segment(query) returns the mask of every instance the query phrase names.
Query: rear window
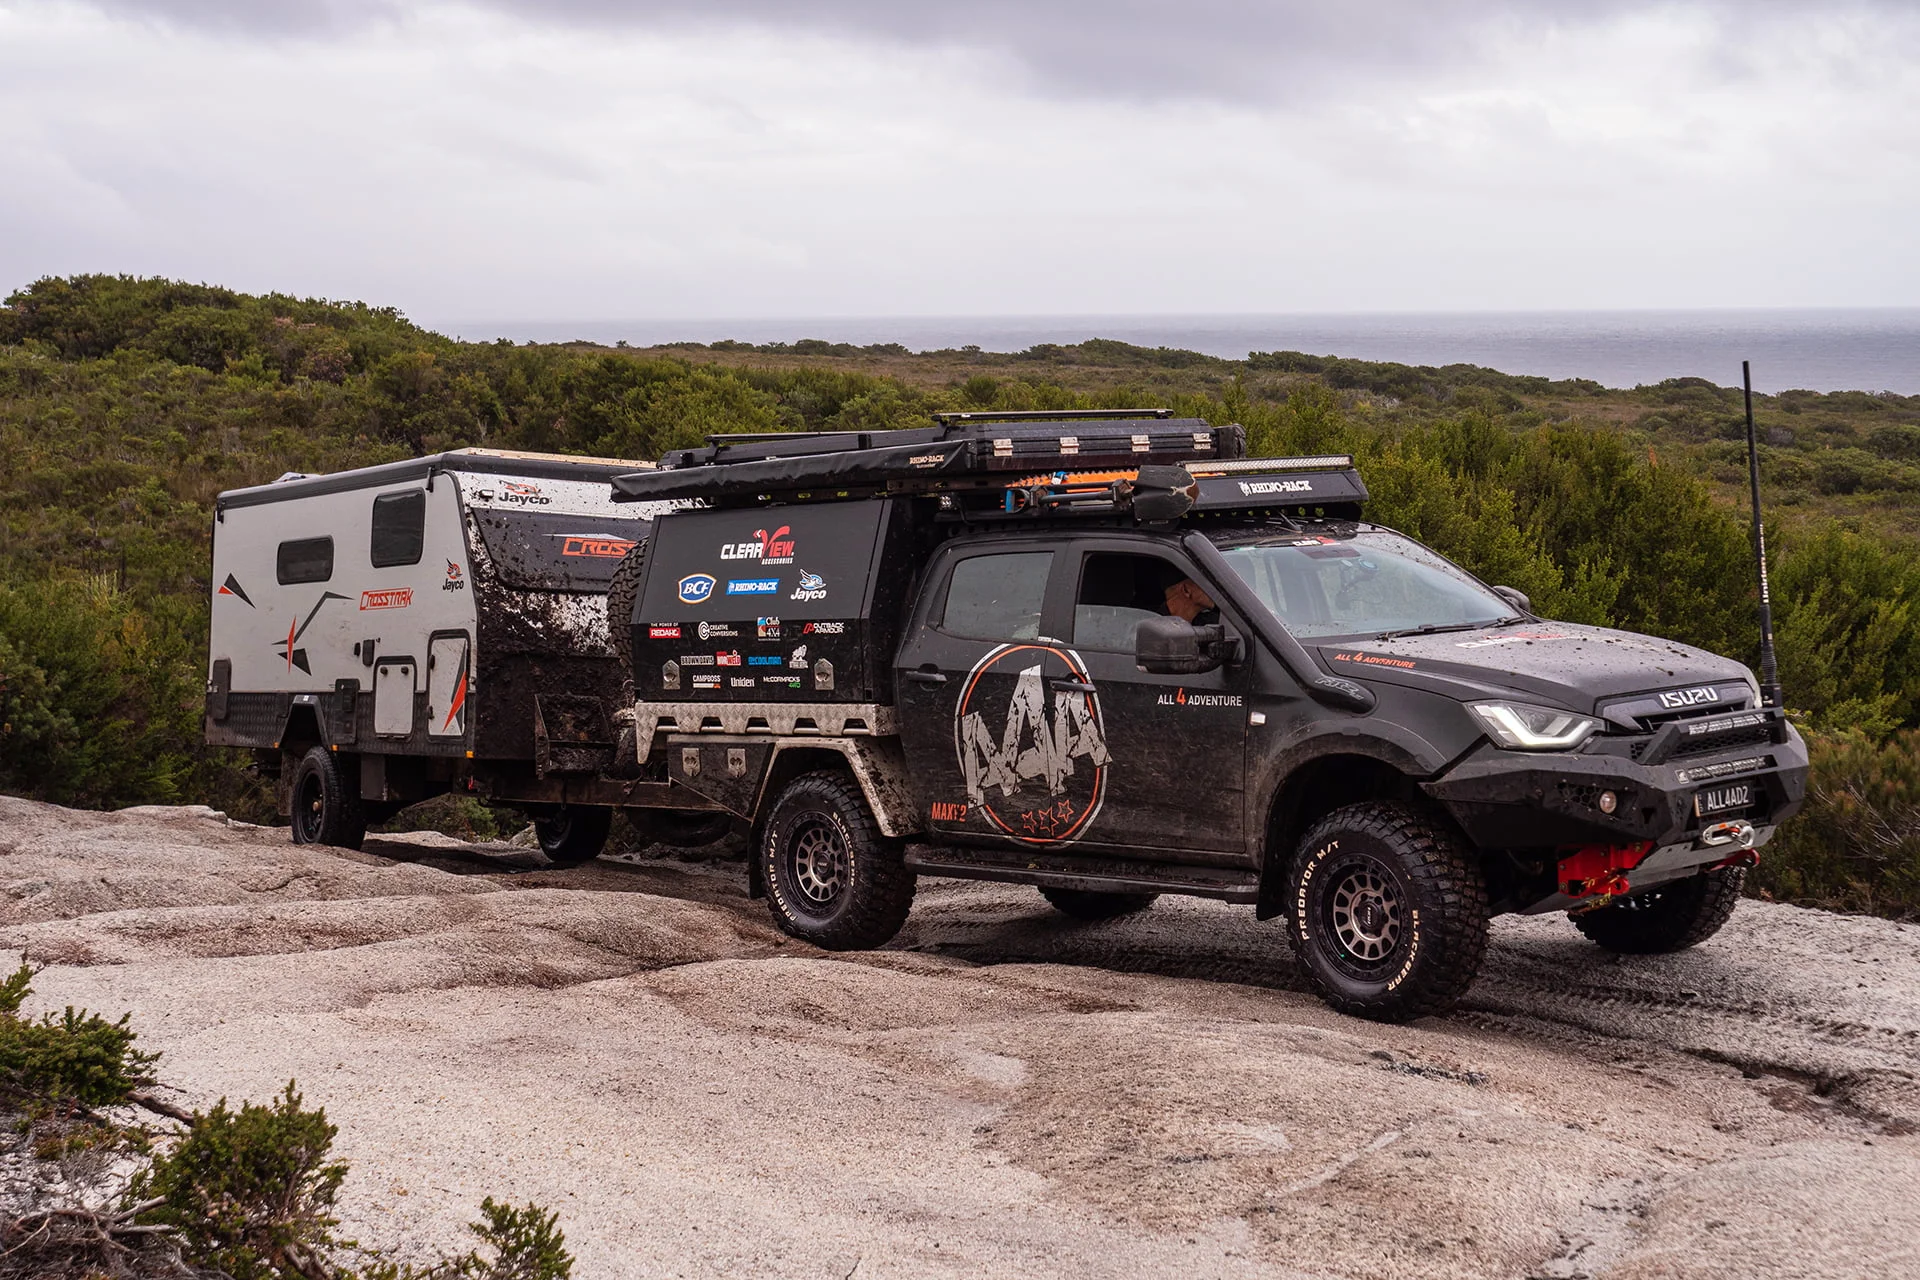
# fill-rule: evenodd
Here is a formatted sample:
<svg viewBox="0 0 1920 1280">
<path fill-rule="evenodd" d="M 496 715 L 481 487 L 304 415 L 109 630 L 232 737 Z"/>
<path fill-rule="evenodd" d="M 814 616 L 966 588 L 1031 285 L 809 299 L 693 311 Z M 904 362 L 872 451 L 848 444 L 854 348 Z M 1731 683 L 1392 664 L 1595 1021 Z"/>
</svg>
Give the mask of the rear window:
<svg viewBox="0 0 1920 1280">
<path fill-rule="evenodd" d="M 329 581 L 333 567 L 333 539 L 329 536 L 286 541 L 279 544 L 276 559 L 277 581 L 283 585 Z"/>
<path fill-rule="evenodd" d="M 418 564 L 422 558 L 426 507 L 425 491 L 415 491 L 381 495 L 373 501 L 370 547 L 371 564 L 376 568 Z"/>
<path fill-rule="evenodd" d="M 951 573 L 941 627 L 948 633 L 961 637 L 989 640 L 1032 640 L 1038 637 L 1052 558 L 1052 552 L 1029 552 L 975 556 L 958 562 Z"/>
<path fill-rule="evenodd" d="M 589 517 L 516 510 L 474 510 L 473 519 L 502 584 L 516 589 L 606 592 L 615 568 L 637 542 L 645 539 L 652 526 L 648 521 L 607 517 Z"/>
</svg>

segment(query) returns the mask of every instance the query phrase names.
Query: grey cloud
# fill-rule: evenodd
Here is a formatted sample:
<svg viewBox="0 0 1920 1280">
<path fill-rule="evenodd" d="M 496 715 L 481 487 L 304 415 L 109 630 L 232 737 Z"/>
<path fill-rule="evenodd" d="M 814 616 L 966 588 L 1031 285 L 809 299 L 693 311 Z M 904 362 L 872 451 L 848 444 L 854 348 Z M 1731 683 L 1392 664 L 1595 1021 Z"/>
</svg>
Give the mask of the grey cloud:
<svg viewBox="0 0 1920 1280">
<path fill-rule="evenodd" d="M 1124 99 L 1196 98 L 1249 103 L 1287 102 L 1338 94 L 1343 85 L 1439 73 L 1470 76 L 1494 39 L 1584 28 L 1644 12 L 1706 11 L 1722 21 L 1730 44 L 1725 72 L 1738 75 L 1740 41 L 1784 14 L 1880 14 L 1912 34 L 1912 0 L 1434 0 L 1381 0 L 1368 4 L 1318 0 L 962 0 L 819 0 L 800 6 L 789 0 L 467 0 L 477 8 L 508 14 L 531 25 L 574 28 L 738 31 L 753 28 L 889 43 L 910 58 L 917 49 L 964 48 L 1000 55 L 1025 72 L 1032 88 L 1062 96 Z M 403 22 L 416 7 L 401 0 L 94 0 L 109 13 L 188 27 L 277 38 L 341 37 L 371 25 Z"/>
</svg>

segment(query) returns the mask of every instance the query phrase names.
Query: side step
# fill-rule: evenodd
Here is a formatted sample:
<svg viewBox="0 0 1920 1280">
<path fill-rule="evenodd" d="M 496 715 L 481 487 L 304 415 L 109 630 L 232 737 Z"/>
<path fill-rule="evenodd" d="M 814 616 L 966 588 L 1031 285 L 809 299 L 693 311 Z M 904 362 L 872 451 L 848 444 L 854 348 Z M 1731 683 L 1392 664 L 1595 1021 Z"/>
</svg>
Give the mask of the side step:
<svg viewBox="0 0 1920 1280">
<path fill-rule="evenodd" d="M 1258 899 L 1259 878 L 1257 871 L 1107 858 L 1086 858 L 1055 854 L 1035 854 L 1015 861 L 985 853 L 947 847 L 910 846 L 903 859 L 908 869 L 923 874 L 1109 893 L 1170 893 L 1252 904 Z"/>
</svg>

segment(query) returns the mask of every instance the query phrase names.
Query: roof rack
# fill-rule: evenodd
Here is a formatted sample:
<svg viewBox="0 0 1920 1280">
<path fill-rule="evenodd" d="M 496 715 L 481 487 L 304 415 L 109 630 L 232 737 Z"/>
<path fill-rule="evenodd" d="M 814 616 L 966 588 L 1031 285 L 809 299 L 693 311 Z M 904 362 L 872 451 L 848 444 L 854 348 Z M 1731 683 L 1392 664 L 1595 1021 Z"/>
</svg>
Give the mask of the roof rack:
<svg viewBox="0 0 1920 1280">
<path fill-rule="evenodd" d="M 1060 469 L 1116 469 L 1179 463 L 1229 461 L 1245 457 L 1245 431 L 1236 424 L 1214 426 L 1199 418 L 1174 418 L 1166 410 L 1100 411 L 1092 418 L 1061 414 L 948 416 L 934 427 L 872 432 L 780 433 L 709 437 L 707 447 L 669 452 L 655 471 L 616 477 L 614 500 L 702 499 L 717 505 L 757 505 L 781 501 L 816 501 L 890 494 L 922 494 L 1005 486 L 1009 478 Z"/>
</svg>

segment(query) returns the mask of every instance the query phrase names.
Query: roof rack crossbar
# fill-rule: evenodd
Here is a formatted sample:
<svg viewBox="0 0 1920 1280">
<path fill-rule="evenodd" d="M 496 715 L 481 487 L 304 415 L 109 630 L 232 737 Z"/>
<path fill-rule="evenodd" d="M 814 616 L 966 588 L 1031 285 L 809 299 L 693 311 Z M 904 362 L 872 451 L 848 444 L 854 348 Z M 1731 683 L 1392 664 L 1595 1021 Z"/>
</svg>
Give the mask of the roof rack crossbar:
<svg viewBox="0 0 1920 1280">
<path fill-rule="evenodd" d="M 944 424 L 970 422 L 1079 420 L 1086 421 L 1140 419 L 1166 419 L 1171 417 L 1171 410 L 1164 408 L 1142 408 L 1136 409 L 1051 410 L 1023 411 L 942 411 L 933 414 L 934 419 Z"/>
</svg>

